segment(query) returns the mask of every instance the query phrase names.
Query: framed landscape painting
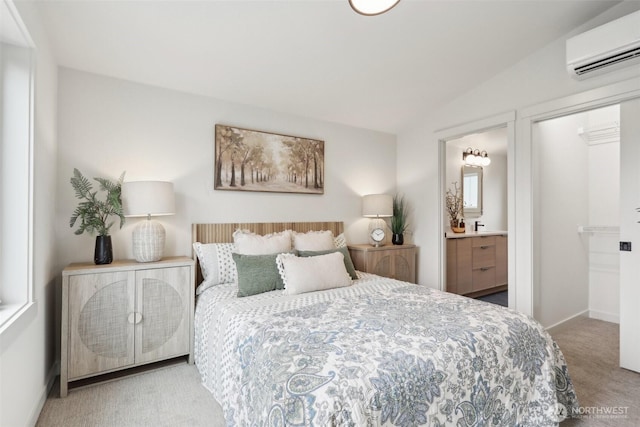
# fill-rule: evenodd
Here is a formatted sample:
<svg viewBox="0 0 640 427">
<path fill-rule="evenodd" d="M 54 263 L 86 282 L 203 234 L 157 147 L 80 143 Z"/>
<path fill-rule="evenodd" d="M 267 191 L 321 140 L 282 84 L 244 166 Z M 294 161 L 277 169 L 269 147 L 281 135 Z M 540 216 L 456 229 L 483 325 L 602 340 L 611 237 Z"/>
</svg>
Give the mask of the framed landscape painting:
<svg viewBox="0 0 640 427">
<path fill-rule="evenodd" d="M 270 133 L 217 124 L 215 128 L 215 150 L 214 189 L 220 190 L 320 194 L 324 194 L 324 142 L 319 140 Z"/>
</svg>

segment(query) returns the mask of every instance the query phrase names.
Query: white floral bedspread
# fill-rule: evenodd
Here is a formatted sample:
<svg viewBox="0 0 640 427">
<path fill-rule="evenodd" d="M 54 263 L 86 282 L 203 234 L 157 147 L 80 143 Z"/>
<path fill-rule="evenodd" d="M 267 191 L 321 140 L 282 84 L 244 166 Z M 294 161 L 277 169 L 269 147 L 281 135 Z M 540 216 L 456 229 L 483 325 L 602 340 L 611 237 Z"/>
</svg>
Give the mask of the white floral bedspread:
<svg viewBox="0 0 640 427">
<path fill-rule="evenodd" d="M 558 425 L 560 408 L 570 410 L 578 405 L 563 356 L 555 343 L 539 324 L 526 316 L 498 306 L 373 275 L 364 274 L 352 287 L 292 296 L 276 291 L 245 298 L 236 298 L 236 285 L 215 286 L 201 295 L 196 308 L 195 360 L 205 385 L 222 405 L 228 425 L 283 426 L 370 426 L 384 425 L 405 426 L 428 425 L 487 426 L 543 426 Z"/>
</svg>

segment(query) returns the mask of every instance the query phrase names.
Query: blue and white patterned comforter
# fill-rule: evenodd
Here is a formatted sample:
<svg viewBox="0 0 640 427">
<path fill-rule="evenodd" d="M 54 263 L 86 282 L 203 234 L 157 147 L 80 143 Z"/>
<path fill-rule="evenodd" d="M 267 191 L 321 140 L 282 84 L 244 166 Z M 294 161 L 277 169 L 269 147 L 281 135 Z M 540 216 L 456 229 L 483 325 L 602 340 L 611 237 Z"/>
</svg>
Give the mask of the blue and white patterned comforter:
<svg viewBox="0 0 640 427">
<path fill-rule="evenodd" d="M 215 286 L 201 295 L 196 310 L 195 360 L 205 385 L 222 405 L 228 425 L 283 426 L 287 425 L 340 426 L 415 425 L 500 426 L 555 426 L 562 417 L 560 408 L 570 411 L 578 405 L 561 351 L 540 325 L 526 316 L 501 307 L 419 286 L 365 274 L 350 287 L 291 296 L 275 291 L 250 297 L 236 298 L 236 285 Z"/>
</svg>

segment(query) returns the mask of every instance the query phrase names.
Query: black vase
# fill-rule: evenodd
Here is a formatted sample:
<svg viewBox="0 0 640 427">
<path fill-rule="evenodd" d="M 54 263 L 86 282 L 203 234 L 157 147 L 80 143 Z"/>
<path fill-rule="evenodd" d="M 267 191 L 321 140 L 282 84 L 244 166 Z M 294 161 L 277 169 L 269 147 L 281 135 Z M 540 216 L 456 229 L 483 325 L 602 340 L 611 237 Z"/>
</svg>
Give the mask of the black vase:
<svg viewBox="0 0 640 427">
<path fill-rule="evenodd" d="M 111 236 L 108 235 L 104 236 L 97 236 L 96 239 L 94 257 L 94 261 L 96 265 L 109 264 L 112 262 L 113 258 Z"/>
<path fill-rule="evenodd" d="M 404 239 L 403 234 L 393 233 L 392 236 L 392 244 L 395 245 L 401 245 L 404 243 Z"/>
</svg>

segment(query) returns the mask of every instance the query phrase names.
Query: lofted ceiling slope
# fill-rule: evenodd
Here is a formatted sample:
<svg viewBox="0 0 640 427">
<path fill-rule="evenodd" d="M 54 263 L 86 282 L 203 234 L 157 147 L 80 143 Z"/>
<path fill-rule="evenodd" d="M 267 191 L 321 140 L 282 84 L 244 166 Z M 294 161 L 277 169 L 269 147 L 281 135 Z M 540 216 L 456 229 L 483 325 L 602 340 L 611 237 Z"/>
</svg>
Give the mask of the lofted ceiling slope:
<svg viewBox="0 0 640 427">
<path fill-rule="evenodd" d="M 360 16 L 351 10 L 347 0 L 240 1 L 74 1 L 40 0 L 38 7 L 57 61 L 61 66 L 292 114 L 395 134 L 421 115 L 474 87 L 617 3 L 611 0 L 495 1 L 403 1 L 387 14 L 371 17 Z"/>
</svg>

